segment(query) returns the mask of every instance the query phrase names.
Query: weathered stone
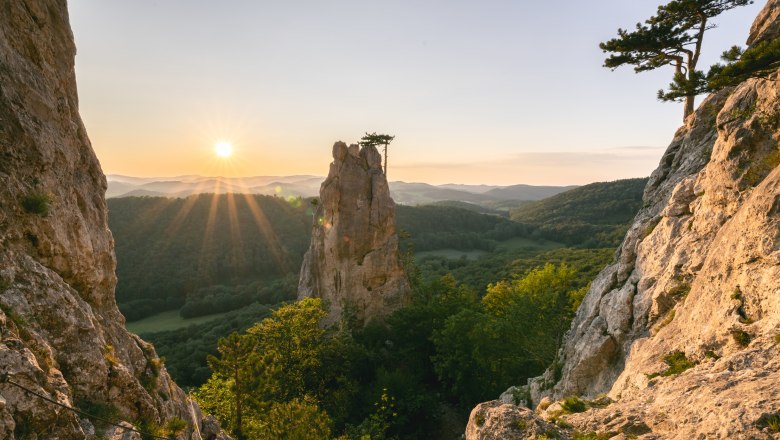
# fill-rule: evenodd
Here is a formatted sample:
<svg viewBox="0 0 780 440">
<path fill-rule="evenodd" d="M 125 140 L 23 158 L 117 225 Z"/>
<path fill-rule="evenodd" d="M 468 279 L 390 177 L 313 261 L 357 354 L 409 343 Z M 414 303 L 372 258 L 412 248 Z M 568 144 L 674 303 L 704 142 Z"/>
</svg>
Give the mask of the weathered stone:
<svg viewBox="0 0 780 440">
<path fill-rule="evenodd" d="M 644 202 L 619 249 L 615 263 L 606 268 L 592 284 L 564 340 L 558 361 L 564 366 L 559 377 L 551 367 L 543 376 L 529 380 L 532 401 L 578 395 L 590 398 L 606 392 L 614 403 L 596 405 L 586 412 L 564 416 L 580 432 L 609 432 L 626 437 L 677 439 L 712 438 L 747 439 L 772 437 L 758 421 L 763 415 L 780 412 L 780 352 L 774 339 L 780 328 L 780 158 L 780 91 L 777 71 L 767 79 L 753 79 L 709 96 L 676 134 L 645 188 Z M 770 0 L 754 24 L 750 42 L 777 37 L 780 26 L 780 0 Z M 680 374 L 653 377 L 669 368 L 663 359 L 676 351 L 682 352 L 693 366 Z M 747 345 L 736 342 L 735 335 L 747 335 Z M 557 409 L 556 403 L 541 413 Z"/>
<path fill-rule="evenodd" d="M 408 303 L 410 288 L 400 260 L 395 222 L 395 205 L 390 196 L 388 185 L 381 167 L 381 156 L 374 146 L 363 147 L 357 155 L 349 153 L 358 149 L 356 145 L 348 147 L 341 141 L 333 146 L 333 162 L 330 166 L 330 173 L 320 188 L 320 202 L 317 209 L 310 247 L 304 258 L 299 283 L 299 298 L 316 297 L 324 299 L 329 307 L 328 323 L 336 322 L 345 312 L 352 314 L 361 323 L 383 318 Z"/>
<path fill-rule="evenodd" d="M 527 386 L 518 387 L 513 385 L 500 395 L 498 400 L 504 403 L 511 404 L 524 407 L 529 407 L 530 403 L 528 400 L 529 392 Z"/>
<path fill-rule="evenodd" d="M 79 115 L 74 68 L 75 49 L 65 0 L 21 0 L 1 3 L 0 14 L 0 206 L 0 364 L 10 380 L 69 407 L 79 400 L 114 406 L 126 420 L 145 420 L 163 424 L 176 416 L 190 423 L 188 436 L 201 421 L 192 417 L 186 394 L 174 384 L 163 366 L 157 374 L 151 364 L 159 362 L 152 346 L 124 330 L 124 319 L 116 307 L 114 292 L 116 282 L 113 240 L 107 225 L 105 198 L 106 182 Z M 25 432 L 45 433 L 45 438 L 74 439 L 88 436 L 76 414 L 35 397 L 9 383 L 0 383 L 5 404 L 0 410 L 0 439 L 14 439 L 14 423 Z M 37 199 L 40 206 L 25 207 L 22 202 Z"/>
<path fill-rule="evenodd" d="M 466 430 L 465 439 L 470 440 L 512 440 L 535 439 L 545 434 L 548 438 L 571 439 L 570 435 L 552 424 L 535 415 L 533 411 L 527 408 L 501 402 L 496 400 L 480 404 L 471 412 Z"/>
</svg>

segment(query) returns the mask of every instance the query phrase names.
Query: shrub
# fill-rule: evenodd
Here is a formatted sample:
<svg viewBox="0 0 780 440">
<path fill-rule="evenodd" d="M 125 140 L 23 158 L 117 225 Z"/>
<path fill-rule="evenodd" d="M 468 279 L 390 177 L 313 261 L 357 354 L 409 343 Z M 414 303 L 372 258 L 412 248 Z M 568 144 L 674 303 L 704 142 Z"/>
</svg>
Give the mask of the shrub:
<svg viewBox="0 0 780 440">
<path fill-rule="evenodd" d="M 775 343 L 780 344 L 780 333 L 778 333 L 774 335 L 774 339 Z"/>
<path fill-rule="evenodd" d="M 52 200 L 51 196 L 48 194 L 37 190 L 29 193 L 22 198 L 21 203 L 22 207 L 29 213 L 36 214 L 44 216 L 48 214 Z"/>
<path fill-rule="evenodd" d="M 614 435 L 611 433 L 599 433 L 593 432 L 583 433 L 575 431 L 572 437 L 573 440 L 607 440 Z"/>
<path fill-rule="evenodd" d="M 706 357 L 711 359 L 716 360 L 720 359 L 720 356 L 716 354 L 713 350 L 706 350 L 704 354 Z"/>
<path fill-rule="evenodd" d="M 766 427 L 772 432 L 780 432 L 780 412 L 776 412 L 772 414 L 766 414 L 761 417 L 758 422 L 758 426 Z"/>
<path fill-rule="evenodd" d="M 569 396 L 563 400 L 562 405 L 563 410 L 568 413 L 575 413 L 584 412 L 587 408 L 587 404 L 576 396 Z"/>
<path fill-rule="evenodd" d="M 670 296 L 674 297 L 676 299 L 684 299 L 689 293 L 691 289 L 691 285 L 688 283 L 682 283 L 672 288 L 669 292 L 668 292 Z"/>
<path fill-rule="evenodd" d="M 657 334 L 659 331 L 669 324 L 674 320 L 676 314 L 676 310 L 675 309 L 671 309 L 670 311 L 665 314 L 663 318 L 658 325 L 652 332 L 653 335 Z"/>
<path fill-rule="evenodd" d="M 647 377 L 651 379 L 660 376 L 666 377 L 668 376 L 677 375 L 697 365 L 693 361 L 688 360 L 684 352 L 678 350 L 670 353 L 664 357 L 664 363 L 666 363 L 668 367 L 664 372 L 649 374 Z"/>
<path fill-rule="evenodd" d="M 183 432 L 188 426 L 187 422 L 180 418 L 174 417 L 167 422 L 165 428 L 166 433 L 171 436 L 176 436 Z"/>
<path fill-rule="evenodd" d="M 742 330 L 732 330 L 731 335 L 734 341 L 741 347 L 747 347 L 751 341 L 752 338 L 750 334 Z"/>
</svg>

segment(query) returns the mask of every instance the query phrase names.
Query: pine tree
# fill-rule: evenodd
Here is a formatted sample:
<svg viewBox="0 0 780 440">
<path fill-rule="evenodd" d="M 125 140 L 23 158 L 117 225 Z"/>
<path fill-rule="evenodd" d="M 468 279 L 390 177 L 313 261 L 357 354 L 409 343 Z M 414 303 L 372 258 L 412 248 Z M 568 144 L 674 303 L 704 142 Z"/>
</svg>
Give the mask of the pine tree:
<svg viewBox="0 0 780 440">
<path fill-rule="evenodd" d="M 387 148 L 390 142 L 391 143 L 395 136 L 384 134 L 378 134 L 375 132 L 370 134 L 366 132 L 365 136 L 362 137 L 359 143 L 362 146 L 371 146 L 384 145 L 384 171 L 385 177 L 387 174 Z"/>
<path fill-rule="evenodd" d="M 656 14 L 642 23 L 638 23 L 633 31 L 618 29 L 618 37 L 599 44 L 604 53 L 610 53 L 603 66 L 613 69 L 627 64 L 633 66 L 636 73 L 656 69 L 663 66 L 670 66 L 674 68 L 674 79 L 667 91 L 659 90 L 658 98 L 663 101 L 684 101 L 684 119 L 693 112 L 695 96 L 708 91 L 707 79 L 704 73 L 697 69 L 705 32 L 715 27 L 711 19 L 730 9 L 750 4 L 753 0 L 674 0 L 666 4 L 659 6 Z"/>
<path fill-rule="evenodd" d="M 229 383 L 232 393 L 235 419 L 234 424 L 234 432 L 238 440 L 243 440 L 243 418 L 245 405 L 251 390 L 252 363 L 251 359 L 254 353 L 256 342 L 251 336 L 243 335 L 233 332 L 229 336 L 218 341 L 219 358 L 210 355 L 207 359 L 209 366 L 216 375 L 224 378 Z"/>
</svg>

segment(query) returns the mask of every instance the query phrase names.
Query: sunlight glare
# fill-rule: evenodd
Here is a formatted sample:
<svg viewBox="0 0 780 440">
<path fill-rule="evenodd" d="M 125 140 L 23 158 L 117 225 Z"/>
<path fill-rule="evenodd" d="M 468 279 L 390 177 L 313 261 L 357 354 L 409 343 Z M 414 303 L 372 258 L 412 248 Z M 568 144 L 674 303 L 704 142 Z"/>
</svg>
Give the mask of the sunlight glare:
<svg viewBox="0 0 780 440">
<path fill-rule="evenodd" d="M 226 158 L 230 157 L 233 153 L 233 146 L 229 142 L 221 141 L 215 144 L 215 153 L 218 157 L 222 158 Z"/>
</svg>

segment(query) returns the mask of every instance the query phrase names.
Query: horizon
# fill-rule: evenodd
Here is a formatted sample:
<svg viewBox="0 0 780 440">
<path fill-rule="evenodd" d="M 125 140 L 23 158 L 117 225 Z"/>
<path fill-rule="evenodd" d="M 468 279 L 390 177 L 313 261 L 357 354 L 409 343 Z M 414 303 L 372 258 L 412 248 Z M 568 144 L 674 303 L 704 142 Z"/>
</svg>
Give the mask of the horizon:
<svg viewBox="0 0 780 440">
<path fill-rule="evenodd" d="M 258 175 L 236 176 L 209 175 L 189 174 L 164 176 L 162 175 L 146 176 L 130 175 L 104 172 L 107 180 L 120 181 L 118 178 L 123 178 L 156 181 L 157 183 L 162 181 L 169 182 L 179 181 L 174 179 L 194 178 L 207 179 L 244 180 L 248 179 L 265 178 L 301 178 L 310 179 L 314 178 L 321 179 L 326 179 L 327 175 L 302 174 L 282 175 Z M 638 176 L 632 177 L 608 180 L 593 181 L 582 184 L 546 185 L 542 184 L 541 185 L 529 184 L 521 182 L 501 185 L 496 184 L 482 183 L 469 184 L 458 182 L 432 183 L 423 181 L 401 180 L 388 180 L 388 183 L 423 184 L 434 186 L 459 185 L 462 186 L 479 186 L 502 187 L 519 186 L 523 185 L 527 186 L 542 187 L 546 186 L 555 187 L 577 187 L 597 183 L 607 183 L 620 180 L 641 179 L 647 178 L 650 176 Z"/>
<path fill-rule="evenodd" d="M 599 43 L 655 13 L 657 2 L 608 0 L 596 6 L 579 2 L 528 5 L 500 0 L 479 4 L 438 1 L 422 4 L 405 1 L 389 4 L 343 0 L 328 3 L 258 4 L 242 0 L 215 8 L 207 2 L 141 0 L 122 4 L 89 0 L 70 0 L 69 7 L 77 48 L 76 69 L 82 118 L 105 173 L 142 176 L 199 175 L 319 175 L 327 173 L 332 142 L 340 138 L 353 143 L 365 132 L 383 132 L 397 136 L 389 150 L 389 178 L 438 185 L 454 182 L 505 186 L 518 184 L 566 186 L 647 176 L 655 169 L 681 122 L 682 104 L 656 102 L 655 93 L 671 81 L 671 68 L 635 75 L 631 69 L 605 70 Z M 716 63 L 721 52 L 734 44 L 743 45 L 753 20 L 764 1 L 727 12 L 716 20 L 719 27 L 707 32 L 700 65 Z"/>
</svg>

